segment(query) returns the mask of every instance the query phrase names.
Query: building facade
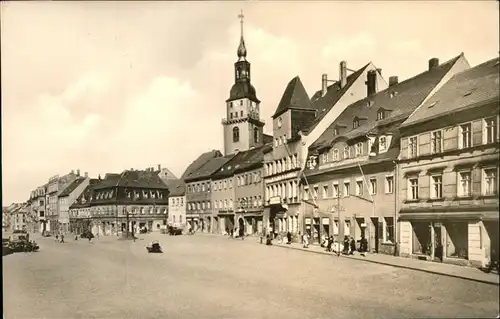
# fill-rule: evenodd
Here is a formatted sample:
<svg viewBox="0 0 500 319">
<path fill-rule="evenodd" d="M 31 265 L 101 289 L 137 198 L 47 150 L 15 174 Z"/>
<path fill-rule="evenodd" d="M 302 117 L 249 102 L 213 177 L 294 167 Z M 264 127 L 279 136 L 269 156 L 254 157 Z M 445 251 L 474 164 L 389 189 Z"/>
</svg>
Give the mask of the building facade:
<svg viewBox="0 0 500 319">
<path fill-rule="evenodd" d="M 271 151 L 264 155 L 264 173 L 266 214 L 270 223 L 266 228 L 275 233 L 283 233 L 289 231 L 296 236 L 305 230 L 305 219 L 303 203 L 300 197 L 299 184 L 307 160 L 308 148 L 350 104 L 367 96 L 367 89 L 365 83 L 368 72 L 377 73 L 372 83 L 375 88 L 385 89 L 387 84 L 381 75 L 381 71 L 371 63 L 347 76 L 347 63 L 343 60 L 340 64 L 339 81 L 329 81 L 327 75 L 322 75 L 322 89 L 309 98 L 301 82 L 299 77 L 294 78 L 287 86 L 273 116 L 273 146 Z M 335 82 L 329 86 L 327 82 Z"/>
<path fill-rule="evenodd" d="M 457 74 L 407 119 L 401 126 L 400 179 L 400 227 L 401 255 L 422 259 L 475 266 L 483 266 L 493 260 L 498 261 L 498 176 L 499 154 L 499 59 L 497 58 Z"/>
<path fill-rule="evenodd" d="M 80 176 L 80 169 L 75 172 L 73 169 L 70 173 L 63 176 L 56 175 L 48 179 L 46 194 L 46 215 L 47 225 L 46 230 L 55 233 L 62 231 L 61 225 L 59 222 L 59 204 L 58 195 L 70 184 L 76 179 Z"/>
<path fill-rule="evenodd" d="M 183 228 L 186 226 L 186 210 L 187 202 L 186 204 L 185 183 L 181 180 L 173 180 L 168 184 L 167 184 L 169 191 L 168 219 L 168 224 L 176 227 Z"/>
<path fill-rule="evenodd" d="M 75 201 L 85 189 L 89 185 L 90 179 L 87 172 L 84 177 L 79 177 L 67 186 L 63 191 L 59 193 L 58 198 L 58 218 L 59 224 L 61 228 L 61 232 L 66 233 L 70 232 L 70 223 L 69 208 Z"/>
<path fill-rule="evenodd" d="M 396 168 L 399 151 L 399 126 L 417 109 L 455 74 L 467 68 L 468 64 L 462 54 L 440 65 L 436 59 L 432 59 L 427 70 L 411 78 L 399 83 L 396 77 L 390 77 L 389 88 L 377 92 L 375 84 L 377 73 L 368 73 L 367 89 L 369 93 L 367 97 L 349 105 L 318 139 L 309 148 L 309 157 L 302 182 L 305 216 L 305 229 L 315 243 L 319 243 L 323 237 L 333 236 L 341 242 L 345 236 L 352 237 L 358 242 L 364 236 L 368 241 L 369 251 L 390 254 L 396 254 L 396 239 L 395 235 L 397 216 L 395 181 Z"/>
</svg>

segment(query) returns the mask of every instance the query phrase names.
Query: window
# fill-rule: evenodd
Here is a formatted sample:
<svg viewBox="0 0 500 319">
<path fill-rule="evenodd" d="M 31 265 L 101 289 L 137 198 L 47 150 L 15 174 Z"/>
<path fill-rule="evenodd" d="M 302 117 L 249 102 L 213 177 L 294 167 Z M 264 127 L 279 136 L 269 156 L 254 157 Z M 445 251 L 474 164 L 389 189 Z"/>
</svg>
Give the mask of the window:
<svg viewBox="0 0 500 319">
<path fill-rule="evenodd" d="M 387 147 L 386 143 L 387 143 L 386 137 L 384 136 L 382 137 L 380 137 L 379 142 L 379 151 L 385 151 Z"/>
<path fill-rule="evenodd" d="M 386 194 L 391 193 L 393 193 L 394 183 L 394 177 L 392 176 L 386 176 L 385 183 L 385 192 Z"/>
<path fill-rule="evenodd" d="M 458 187 L 458 196 L 465 197 L 470 196 L 471 194 L 471 174 L 470 170 L 465 172 L 459 172 L 458 176 L 459 180 Z"/>
<path fill-rule="evenodd" d="M 434 175 L 432 176 L 431 177 L 431 198 L 435 199 L 439 199 L 442 198 L 443 194 L 442 185 L 442 175 Z"/>
<path fill-rule="evenodd" d="M 377 182 L 376 178 L 371 178 L 370 181 L 370 193 L 371 195 L 375 195 L 377 192 Z"/>
<path fill-rule="evenodd" d="M 363 194 L 363 181 L 356 181 L 356 193 L 358 196 L 362 196 Z"/>
<path fill-rule="evenodd" d="M 353 129 L 355 129 L 359 127 L 359 119 L 358 121 L 357 119 L 353 121 Z"/>
<path fill-rule="evenodd" d="M 334 161 L 338 161 L 339 159 L 339 151 L 338 149 L 334 149 L 332 155 Z"/>
<path fill-rule="evenodd" d="M 209 200 L 207 203 L 207 209 L 211 209 L 211 203 Z"/>
<path fill-rule="evenodd" d="M 335 136 L 339 134 L 338 128 L 334 128 L 333 133 L 334 137 Z"/>
<path fill-rule="evenodd" d="M 333 186 L 333 198 L 337 198 L 339 195 L 339 187 L 338 183 L 334 183 Z"/>
<path fill-rule="evenodd" d="M 394 217 L 384 217 L 385 231 L 385 242 L 392 243 L 394 243 Z"/>
<path fill-rule="evenodd" d="M 314 199 L 317 199 L 318 197 L 318 187 L 316 184 L 313 188 L 314 192 L 313 190 L 313 195 Z"/>
<path fill-rule="evenodd" d="M 343 155 L 344 159 L 348 159 L 350 157 L 350 153 L 349 146 L 345 146 L 344 148 Z"/>
<path fill-rule="evenodd" d="M 308 187 L 304 187 L 304 191 L 303 198 L 304 200 L 308 200 L 309 198 L 309 189 Z"/>
<path fill-rule="evenodd" d="M 259 143 L 259 130 L 258 128 L 254 128 L 254 141 L 255 143 Z"/>
<path fill-rule="evenodd" d="M 234 143 L 239 142 L 239 129 L 238 127 L 234 127 L 233 130 L 233 141 Z"/>
<path fill-rule="evenodd" d="M 486 195 L 496 195 L 497 193 L 498 182 L 497 173 L 497 168 L 487 168 L 483 170 L 483 194 Z"/>
<path fill-rule="evenodd" d="M 418 144 L 418 138 L 417 136 L 413 136 L 408 139 L 408 157 L 412 158 L 413 157 L 417 157 L 418 155 L 418 147 L 417 142 Z"/>
<path fill-rule="evenodd" d="M 205 202 L 202 202 L 201 205 L 202 209 L 205 209 Z"/>
<path fill-rule="evenodd" d="M 223 188 L 226 189 L 227 189 L 227 184 L 225 180 L 223 182 Z"/>
<path fill-rule="evenodd" d="M 350 194 L 350 182 L 344 182 L 344 190 L 343 195 L 344 197 L 348 197 Z"/>
<path fill-rule="evenodd" d="M 471 123 L 468 123 L 460 125 L 459 129 L 460 133 L 459 142 L 459 148 L 468 148 L 472 146 L 472 145 L 472 144 Z"/>
<path fill-rule="evenodd" d="M 233 119 L 233 114 L 234 113 L 230 112 L 230 119 Z"/>
<path fill-rule="evenodd" d="M 240 111 L 240 116 L 243 117 L 243 110 Z"/>
<path fill-rule="evenodd" d="M 418 177 L 413 177 L 408 179 L 408 192 L 409 190 L 408 198 L 411 200 L 417 200 L 419 197 L 418 191 L 419 193 L 418 184 Z"/>
<path fill-rule="evenodd" d="M 360 141 L 360 143 L 357 143 L 355 147 L 355 155 L 356 157 L 362 155 L 362 149 L 363 145 Z"/>
<path fill-rule="evenodd" d="M 327 163 L 328 161 L 328 153 L 323 153 L 322 156 L 322 163 Z"/>
<path fill-rule="evenodd" d="M 431 133 L 431 152 L 435 154 L 435 153 L 439 153 L 442 152 L 442 147 L 443 141 L 442 136 L 442 132 L 440 129 L 439 131 L 435 131 Z"/>
<path fill-rule="evenodd" d="M 328 196 L 328 187 L 329 186 L 325 185 L 323 187 L 323 192 L 322 196 L 323 198 L 327 198 Z"/>
<path fill-rule="evenodd" d="M 383 110 L 381 110 L 377 112 L 377 121 L 380 120 L 384 119 L 385 118 L 385 114 Z"/>
<path fill-rule="evenodd" d="M 484 143 L 486 144 L 493 143 L 497 142 L 497 121 L 496 117 L 492 117 L 484 120 L 484 134 L 483 132 L 484 138 Z"/>
</svg>

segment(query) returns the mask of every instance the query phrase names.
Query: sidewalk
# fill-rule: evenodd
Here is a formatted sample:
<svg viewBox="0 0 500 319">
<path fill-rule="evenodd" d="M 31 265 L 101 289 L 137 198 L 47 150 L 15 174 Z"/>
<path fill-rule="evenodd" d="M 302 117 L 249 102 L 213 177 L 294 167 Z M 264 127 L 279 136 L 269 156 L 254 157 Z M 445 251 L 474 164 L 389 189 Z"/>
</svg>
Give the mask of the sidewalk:
<svg viewBox="0 0 500 319">
<path fill-rule="evenodd" d="M 478 269 L 470 267 L 459 266 L 441 263 L 437 263 L 387 255 L 381 254 L 368 254 L 364 257 L 358 254 L 356 255 L 341 255 L 340 258 L 346 258 L 395 267 L 441 275 L 495 285 L 499 285 L 499 275 L 491 273 L 485 273 Z M 330 252 L 326 252 L 324 248 L 314 245 L 310 245 L 309 248 L 303 248 L 302 244 L 294 243 L 290 244 L 290 245 L 273 242 L 273 246 L 282 248 L 299 250 L 307 252 L 327 255 L 338 256 L 335 254 Z"/>
</svg>

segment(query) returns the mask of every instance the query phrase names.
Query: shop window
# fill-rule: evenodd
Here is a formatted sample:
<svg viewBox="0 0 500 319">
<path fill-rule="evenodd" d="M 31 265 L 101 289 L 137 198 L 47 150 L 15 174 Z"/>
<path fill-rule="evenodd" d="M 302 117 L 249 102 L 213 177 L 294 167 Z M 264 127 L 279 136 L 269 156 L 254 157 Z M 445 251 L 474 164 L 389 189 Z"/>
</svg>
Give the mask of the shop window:
<svg viewBox="0 0 500 319">
<path fill-rule="evenodd" d="M 446 242 L 446 256 L 448 257 L 455 258 L 468 259 L 468 222 L 449 222 L 445 224 L 447 233 Z"/>
<path fill-rule="evenodd" d="M 413 245 L 412 250 L 413 254 L 431 255 L 431 241 L 430 224 L 426 222 L 412 222 L 413 236 Z"/>
<path fill-rule="evenodd" d="M 384 238 L 385 236 L 384 241 L 390 243 L 394 243 L 394 217 L 384 217 L 385 231 Z"/>
</svg>

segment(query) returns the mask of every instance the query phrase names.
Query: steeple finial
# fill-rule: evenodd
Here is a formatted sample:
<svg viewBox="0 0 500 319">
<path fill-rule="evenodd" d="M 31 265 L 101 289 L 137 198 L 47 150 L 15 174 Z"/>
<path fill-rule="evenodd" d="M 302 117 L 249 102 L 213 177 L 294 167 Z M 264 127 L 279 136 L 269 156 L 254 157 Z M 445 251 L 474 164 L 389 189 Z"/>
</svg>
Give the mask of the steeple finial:
<svg viewBox="0 0 500 319">
<path fill-rule="evenodd" d="M 244 17 L 242 9 L 240 13 L 238 16 L 238 17 L 240 20 L 241 31 L 240 42 L 237 52 L 238 57 L 241 59 L 241 58 L 245 59 L 247 54 L 247 51 L 245 45 L 243 34 L 243 29 Z"/>
</svg>

